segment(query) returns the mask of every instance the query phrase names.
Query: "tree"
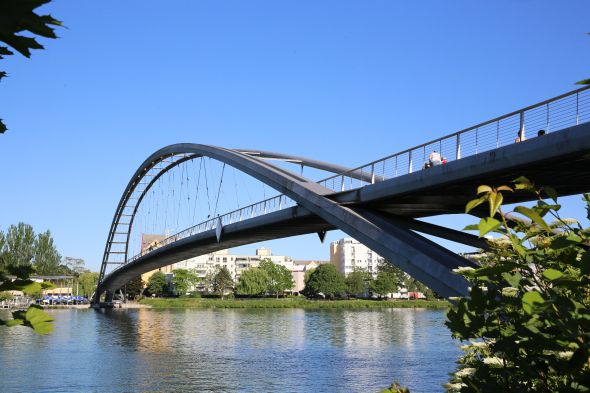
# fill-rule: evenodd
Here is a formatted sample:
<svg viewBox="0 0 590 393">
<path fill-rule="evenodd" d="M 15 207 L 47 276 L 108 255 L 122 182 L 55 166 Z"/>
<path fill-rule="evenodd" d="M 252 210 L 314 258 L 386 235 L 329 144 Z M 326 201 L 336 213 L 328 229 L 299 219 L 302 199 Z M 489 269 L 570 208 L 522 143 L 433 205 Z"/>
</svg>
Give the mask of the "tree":
<svg viewBox="0 0 590 393">
<path fill-rule="evenodd" d="M 21 32 L 28 32 L 34 35 L 55 39 L 57 37 L 52 26 L 62 26 L 62 23 L 49 15 L 39 15 L 34 12 L 35 9 L 44 4 L 49 3 L 50 0 L 5 0 L 0 2 L 0 42 L 4 42 L 7 46 L 0 46 L 0 60 L 5 56 L 15 54 L 8 48 L 11 47 L 29 59 L 31 49 L 42 49 L 45 48 L 34 39 L 36 38 L 20 35 Z M 0 133 L 4 133 L 7 130 L 5 125 L 0 118 Z M 0 71 L 0 80 L 7 76 L 6 72 Z"/>
<path fill-rule="evenodd" d="M 468 297 L 459 298 L 447 316 L 447 324 L 455 338 L 470 341 L 448 386 L 448 391 L 471 392 L 481 391 L 508 392 L 569 392 L 590 390 L 590 228 L 584 228 L 577 221 L 560 218 L 556 191 L 549 187 L 538 188 L 526 178 L 518 178 L 513 187 L 503 186 L 498 187 L 480 186 L 478 190 L 479 198 L 467 203 L 466 212 L 483 203 L 489 203 L 490 215 L 481 219 L 478 225 L 467 226 L 467 230 L 477 230 L 482 237 L 491 232 L 499 235 L 493 245 L 486 264 L 478 268 L 460 268 L 455 271 L 468 279 L 471 290 Z M 502 206 L 503 194 L 515 190 L 519 192 L 533 192 L 538 199 L 534 207 L 516 206 L 510 216 L 522 215 L 530 221 L 517 221 L 509 224 Z M 585 194 L 584 199 L 590 220 L 590 195 Z M 547 203 L 543 196 L 548 196 L 553 200 Z"/>
<path fill-rule="evenodd" d="M 434 292 L 427 286 L 414 278 L 408 275 L 407 276 L 403 284 L 409 292 L 420 292 L 424 294 L 428 298 L 432 298 L 436 296 Z"/>
<path fill-rule="evenodd" d="M 399 276 L 393 272 L 389 271 L 379 271 L 376 278 L 372 284 L 372 290 L 376 293 L 381 296 L 385 296 L 391 293 L 396 291 L 398 287 L 398 282 Z"/>
<path fill-rule="evenodd" d="M 36 273 L 40 275 L 52 275 L 57 273 L 60 269 L 61 257 L 54 244 L 53 239 L 49 230 L 46 231 L 37 235 L 34 242 L 34 264 Z"/>
<path fill-rule="evenodd" d="M 347 293 L 350 295 L 365 295 L 370 287 L 373 279 L 371 274 L 365 270 L 361 269 L 357 269 L 350 273 L 349 273 L 345 280 L 347 288 Z"/>
<path fill-rule="evenodd" d="M 175 292 L 178 295 L 184 295 L 190 290 L 196 286 L 200 279 L 195 273 L 189 270 L 185 269 L 176 269 L 172 271 L 173 277 L 171 281 Z"/>
<path fill-rule="evenodd" d="M 339 273 L 334 265 L 330 264 L 321 264 L 312 272 L 306 285 L 304 291 L 306 296 L 317 296 L 321 293 L 331 298 L 346 292 L 346 285 L 344 277 L 341 273 Z"/>
<path fill-rule="evenodd" d="M 242 272 L 240 277 L 236 286 L 237 293 L 241 295 L 258 296 L 263 295 L 267 291 L 270 282 L 270 278 L 265 270 L 258 268 L 250 268 Z"/>
<path fill-rule="evenodd" d="M 260 261 L 259 268 L 263 270 L 267 273 L 269 279 L 267 288 L 267 292 L 274 293 L 278 299 L 279 293 L 292 288 L 293 286 L 293 281 L 291 272 L 284 266 L 276 264 L 269 259 L 264 259 Z"/>
<path fill-rule="evenodd" d="M 72 274 L 78 276 L 83 273 L 88 271 L 85 266 L 85 262 L 82 258 L 65 257 L 64 261 L 64 265 L 71 273 Z"/>
<path fill-rule="evenodd" d="M 206 274 L 202 281 L 203 288 L 206 293 L 210 293 L 214 291 L 215 272 L 210 271 L 206 273 Z"/>
<path fill-rule="evenodd" d="M 151 275 L 148 281 L 147 289 L 150 294 L 160 295 L 168 293 L 168 285 L 165 274 L 160 271 L 156 271 L 155 273 Z"/>
<path fill-rule="evenodd" d="M 35 235 L 32 226 L 21 222 L 15 226 L 16 225 L 11 225 L 8 229 L 5 240 L 5 251 L 3 261 L 5 265 L 3 267 L 5 271 L 10 266 L 14 267 L 25 266 L 31 266 L 35 253 Z"/>
<path fill-rule="evenodd" d="M 230 273 L 226 266 L 222 266 L 217 272 L 214 277 L 213 282 L 213 290 L 222 296 L 220 297 L 224 300 L 225 292 L 233 287 L 234 283 Z"/>
<path fill-rule="evenodd" d="M 131 298 L 136 299 L 143 293 L 144 287 L 144 283 L 141 277 L 142 276 L 137 276 L 129 281 L 124 287 L 124 290 L 128 298 Z"/>
<path fill-rule="evenodd" d="M 79 285 L 79 294 L 88 298 L 90 298 L 94 292 L 96 288 L 97 282 L 98 284 L 99 273 L 93 272 L 87 272 L 81 274 L 78 279 Z"/>
</svg>

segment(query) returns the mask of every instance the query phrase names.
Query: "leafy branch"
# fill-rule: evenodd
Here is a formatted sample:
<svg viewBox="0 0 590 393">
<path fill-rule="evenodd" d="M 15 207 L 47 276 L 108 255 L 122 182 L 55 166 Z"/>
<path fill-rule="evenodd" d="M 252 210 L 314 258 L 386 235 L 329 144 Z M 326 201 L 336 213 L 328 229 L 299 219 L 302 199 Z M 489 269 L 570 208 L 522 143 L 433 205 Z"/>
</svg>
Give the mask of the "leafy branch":
<svg viewBox="0 0 590 393">
<path fill-rule="evenodd" d="M 34 35 L 52 39 L 57 39 L 54 29 L 50 26 L 62 26 L 62 22 L 54 18 L 50 15 L 39 15 L 34 12 L 35 9 L 50 2 L 50 0 L 0 0 L 0 41 L 7 45 L 0 45 L 0 59 L 14 54 L 13 50 L 30 59 L 32 49 L 44 49 L 43 45 L 38 42 L 35 37 L 29 37 L 21 34 L 28 32 Z M 0 121 L 0 133 L 4 133 L 7 129 L 1 118 Z M 5 71 L 0 71 L 0 80 L 8 75 Z"/>
<path fill-rule="evenodd" d="M 447 324 L 454 337 L 471 342 L 463 347 L 465 352 L 459 361 L 458 370 L 451 375 L 451 381 L 446 386 L 449 392 L 506 391 L 531 392 L 559 392 L 588 391 L 590 387 L 590 228 L 584 228 L 577 222 L 562 218 L 559 213 L 561 207 L 557 202 L 557 194 L 552 187 L 538 187 L 528 179 L 521 177 L 515 181 L 513 187 L 503 186 L 499 187 L 479 186 L 477 198 L 469 202 L 466 208 L 468 212 L 487 201 L 490 207 L 490 216 L 484 218 L 476 225 L 467 226 L 467 230 L 478 230 L 481 237 L 492 232 L 501 235 L 493 241 L 493 251 L 484 254 L 480 268 L 461 268 L 456 271 L 469 281 L 471 289 L 468 297 L 460 298 L 447 315 Z M 517 191 L 533 193 L 537 201 L 533 207 L 517 206 L 507 215 L 502 210 L 503 193 Z M 590 195 L 584 195 L 583 199 L 590 218 Z M 507 219 L 511 214 L 526 218 L 509 223 Z M 555 218 L 555 223 L 548 223 L 547 217 Z M 544 201 L 548 196 L 552 203 Z"/>
</svg>

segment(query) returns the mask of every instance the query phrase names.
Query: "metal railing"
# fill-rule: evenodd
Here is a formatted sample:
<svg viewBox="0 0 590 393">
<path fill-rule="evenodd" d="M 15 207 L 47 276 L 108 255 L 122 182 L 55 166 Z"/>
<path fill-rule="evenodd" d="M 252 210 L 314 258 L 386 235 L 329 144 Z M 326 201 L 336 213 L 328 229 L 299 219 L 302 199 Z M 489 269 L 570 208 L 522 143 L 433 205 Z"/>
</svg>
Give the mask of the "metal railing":
<svg viewBox="0 0 590 393">
<path fill-rule="evenodd" d="M 536 137 L 539 129 L 549 133 L 590 121 L 590 85 L 479 124 L 372 162 L 346 172 L 329 177 L 318 182 L 325 187 L 337 192 L 355 189 L 384 180 L 412 173 L 424 169 L 429 160 L 430 154 L 434 151 L 438 152 L 449 162 L 511 144 L 520 136 L 526 137 L 527 132 L 532 137 Z M 360 178 L 350 176 L 351 172 L 360 172 Z"/>
<path fill-rule="evenodd" d="M 278 211 L 286 208 L 295 206 L 296 202 L 284 195 L 279 195 L 248 206 L 247 206 L 207 220 L 168 237 L 158 243 L 153 247 L 128 259 L 127 263 L 132 261 L 153 250 L 193 235 L 216 229 L 220 221 L 223 226 L 261 216 L 270 213 Z"/>
</svg>

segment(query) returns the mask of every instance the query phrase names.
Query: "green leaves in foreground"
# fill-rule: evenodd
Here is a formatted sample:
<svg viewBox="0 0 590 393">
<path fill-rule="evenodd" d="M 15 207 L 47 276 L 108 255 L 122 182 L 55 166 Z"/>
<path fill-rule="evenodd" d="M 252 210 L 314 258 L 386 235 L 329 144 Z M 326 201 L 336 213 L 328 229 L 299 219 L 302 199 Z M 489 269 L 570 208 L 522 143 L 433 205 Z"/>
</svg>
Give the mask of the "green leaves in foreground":
<svg viewBox="0 0 590 393">
<path fill-rule="evenodd" d="M 493 249 L 479 255 L 480 268 L 461 268 L 454 270 L 466 279 L 470 288 L 469 295 L 459 299 L 448 313 L 446 325 L 450 328 L 454 337 L 467 341 L 457 367 L 446 387 L 448 392 L 521 392 L 525 393 L 590 392 L 590 228 L 581 226 L 578 220 L 560 218 L 555 190 L 550 187 L 537 188 L 528 178 L 518 178 L 513 187 L 520 193 L 530 193 L 538 202 L 532 206 L 517 206 L 511 214 L 504 214 L 498 197 L 505 189 L 482 186 L 478 188 L 478 197 L 467 206 L 467 211 L 487 202 L 490 216 L 482 218 L 477 225 L 470 225 L 465 229 L 479 231 L 480 236 L 493 232 L 497 238 L 489 241 Z M 584 195 L 583 200 L 590 216 L 590 195 Z M 545 196 L 554 200 L 550 204 L 545 201 Z"/>
<path fill-rule="evenodd" d="M 52 332 L 54 328 L 53 324 L 51 323 L 54 319 L 44 312 L 40 306 L 32 305 L 25 311 L 17 311 L 12 314 L 14 319 L 5 321 L 0 320 L 0 325 L 13 326 L 27 326 L 32 328 L 37 334 L 48 334 Z"/>
<path fill-rule="evenodd" d="M 35 9 L 50 2 L 50 0 L 2 0 L 0 3 L 0 41 L 8 46 L 0 45 L 0 58 L 14 54 L 10 47 L 29 59 L 32 49 L 44 49 L 43 45 L 37 42 L 36 38 L 22 35 L 23 32 L 47 38 L 55 39 L 57 37 L 52 26 L 62 26 L 62 22 L 54 18 L 50 15 L 39 15 L 34 12 Z M 1 118 L 0 121 L 0 133 L 4 133 L 7 129 Z M 0 71 L 0 80 L 7 75 L 6 72 Z"/>
</svg>

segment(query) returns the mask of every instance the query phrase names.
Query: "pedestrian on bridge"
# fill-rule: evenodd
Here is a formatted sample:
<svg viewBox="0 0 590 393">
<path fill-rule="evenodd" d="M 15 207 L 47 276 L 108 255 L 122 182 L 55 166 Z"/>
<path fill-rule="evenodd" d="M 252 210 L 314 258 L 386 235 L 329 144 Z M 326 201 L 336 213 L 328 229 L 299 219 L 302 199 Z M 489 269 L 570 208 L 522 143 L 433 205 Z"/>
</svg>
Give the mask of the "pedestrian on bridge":
<svg viewBox="0 0 590 393">
<path fill-rule="evenodd" d="M 429 160 L 430 166 L 432 166 L 441 165 L 443 160 L 443 159 L 440 153 L 435 150 L 429 155 Z"/>
</svg>

